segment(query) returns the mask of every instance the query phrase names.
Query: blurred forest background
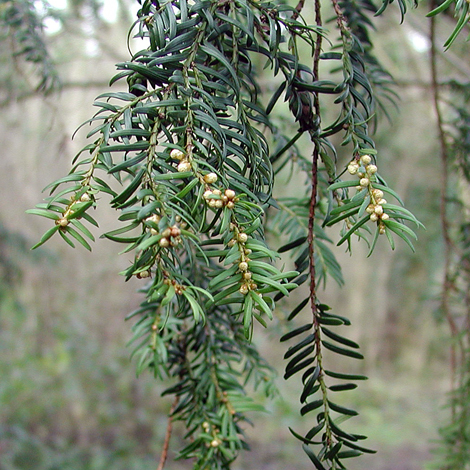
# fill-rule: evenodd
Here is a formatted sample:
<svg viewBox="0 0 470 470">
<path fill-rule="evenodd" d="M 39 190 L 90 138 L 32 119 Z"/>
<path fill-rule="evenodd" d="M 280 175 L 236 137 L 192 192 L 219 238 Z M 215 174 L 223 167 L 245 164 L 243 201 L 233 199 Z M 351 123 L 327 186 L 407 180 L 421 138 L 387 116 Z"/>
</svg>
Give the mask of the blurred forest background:
<svg viewBox="0 0 470 470">
<path fill-rule="evenodd" d="M 0 206 L 0 470 L 135 470 L 155 468 L 163 441 L 169 402 L 159 394 L 164 387 L 147 374 L 136 378 L 127 343 L 131 325 L 123 320 L 140 302 L 137 279 L 126 284 L 118 274 L 128 264 L 126 255 L 118 256 L 120 246 L 98 239 L 91 255 L 80 247 L 73 251 L 57 237 L 33 253 L 29 250 L 49 226 L 45 219 L 24 215 L 41 197 L 41 190 L 51 181 L 68 173 L 72 157 L 84 145 L 86 130 L 70 140 L 75 129 L 93 114 L 92 100 L 107 89 L 108 82 L 115 72 L 114 64 L 130 57 L 125 42 L 138 3 L 129 0 L 57 0 L 47 8 L 38 1 L 37 6 L 46 16 L 46 41 L 62 87 L 45 97 L 35 89 L 40 78 L 36 69 L 16 55 L 9 28 L 1 30 L 0 69 L 0 139 L 1 143 Z M 360 343 L 366 359 L 358 366 L 370 379 L 346 395 L 361 415 L 355 419 L 377 454 L 364 456 L 352 463 L 350 469 L 399 470 L 432 469 L 438 447 L 438 428 L 447 423 L 446 394 L 450 387 L 449 358 L 450 335 L 438 309 L 443 270 L 443 245 L 439 217 L 440 167 L 435 117 L 431 100 L 428 24 L 423 7 L 409 13 L 401 26 L 395 4 L 379 19 L 375 45 L 384 64 L 396 79 L 400 111 L 390 107 L 391 122 L 383 121 L 376 137 L 381 173 L 405 201 L 408 208 L 424 223 L 415 255 L 401 242 L 393 253 L 384 239 L 369 260 L 365 246 L 358 242 L 351 256 L 337 249 L 346 284 L 341 290 L 333 282 L 326 286 L 325 302 L 352 319 L 349 336 Z M 237 462 L 233 469 L 281 470 L 306 468 L 310 465 L 287 429 L 296 425 L 299 408 L 293 382 L 283 382 L 283 349 L 277 339 L 283 325 L 274 323 L 266 332 L 257 331 L 254 338 L 271 364 L 279 370 L 279 399 L 267 405 L 270 415 L 252 414 L 254 428 L 246 430 L 254 447 Z M 469 78 L 470 67 L 461 37 L 450 51 L 438 54 L 441 80 Z M 279 183 L 278 194 L 301 190 L 304 181 L 286 171 L 286 184 Z M 442 45 L 452 28 L 452 18 L 442 18 L 438 33 Z M 102 208 L 98 220 L 105 221 L 95 235 L 99 236 L 117 215 Z M 168 470 L 190 468 L 190 463 L 169 461 Z M 281 244 L 273 234 L 272 246 Z M 274 87 L 266 78 L 266 90 Z M 173 439 L 179 439 L 177 423 Z M 134 52 L 140 47 L 130 42 Z"/>
</svg>

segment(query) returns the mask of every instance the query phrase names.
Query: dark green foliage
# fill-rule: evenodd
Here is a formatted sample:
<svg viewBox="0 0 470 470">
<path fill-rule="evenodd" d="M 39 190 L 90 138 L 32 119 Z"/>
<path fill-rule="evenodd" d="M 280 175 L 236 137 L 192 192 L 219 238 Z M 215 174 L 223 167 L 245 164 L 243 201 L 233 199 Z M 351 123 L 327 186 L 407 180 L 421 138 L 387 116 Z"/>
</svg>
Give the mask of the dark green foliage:
<svg viewBox="0 0 470 470">
<path fill-rule="evenodd" d="M 79 244 L 90 250 L 93 236 L 86 224 L 98 225 L 91 212 L 105 192 L 122 223 L 102 236 L 120 244 L 133 258 L 123 277 L 142 279 L 145 301 L 128 317 L 134 321 L 131 345 L 138 373 L 149 369 L 158 379 L 171 381 L 163 395 L 174 396 L 170 421 L 182 421 L 186 430 L 185 443 L 177 456 L 194 461 L 194 469 L 228 469 L 241 450 L 249 448 L 242 429 L 248 412 L 264 409 L 249 396 L 249 384 L 273 396 L 272 371 L 251 342 L 259 326 L 268 327 L 279 301 L 300 285 L 309 286 L 309 295 L 288 313 L 287 331 L 279 340 L 287 342 L 285 379 L 300 378 L 300 414 L 308 420 L 309 430 L 304 436 L 292 430 L 315 469 L 346 469 L 347 459 L 372 451 L 357 443 L 366 438 L 348 430 L 342 422 L 358 414 L 354 409 L 336 403 L 336 393 L 354 389 L 363 376 L 335 371 L 325 362 L 336 355 L 362 360 L 358 344 L 343 335 L 342 327 L 351 324 L 346 315 L 338 315 L 319 301 L 318 286 L 330 277 L 340 286 L 345 282 L 326 229 L 339 222 L 343 225 L 338 245 L 346 242 L 351 250 L 353 235 L 367 239 L 372 253 L 379 235 L 385 234 L 393 248 L 392 231 L 412 247 L 410 239 L 416 237 L 408 222 L 421 225 L 377 172 L 378 152 L 368 126 L 387 100 L 394 100 L 390 76 L 374 55 L 371 38 L 373 5 L 370 1 L 334 3 L 336 24 L 328 34 L 319 20 L 307 22 L 297 9 L 281 2 L 186 0 L 163 2 L 141 1 L 133 33 L 149 45 L 127 61 L 117 64 L 118 73 L 110 82 L 127 83 L 128 91 L 102 93 L 95 101 L 97 112 L 86 124 L 92 125 L 87 137 L 94 140 L 75 157 L 71 173 L 48 186 L 51 195 L 29 212 L 55 221 L 36 246 L 58 233 L 71 247 Z M 309 190 L 275 200 L 273 191 L 279 174 L 288 164 L 304 174 Z M 279 251 L 289 254 L 294 270 L 281 270 L 276 263 L 279 254 L 266 245 L 266 229 L 286 237 Z M 354 180 L 340 181 L 345 169 L 338 164 L 333 135 L 350 154 L 346 168 Z M 269 97 L 259 79 L 260 66 L 270 71 L 276 84 Z M 321 99 L 331 97 L 332 122 L 324 123 Z M 317 74 L 321 61 L 340 71 L 322 80 Z M 312 51 L 313 67 L 301 62 L 302 50 Z M 276 113 L 283 106 L 290 111 L 284 126 Z M 309 139 L 313 150 L 300 151 L 300 138 Z M 404 14 L 405 2 L 398 2 Z"/>
</svg>

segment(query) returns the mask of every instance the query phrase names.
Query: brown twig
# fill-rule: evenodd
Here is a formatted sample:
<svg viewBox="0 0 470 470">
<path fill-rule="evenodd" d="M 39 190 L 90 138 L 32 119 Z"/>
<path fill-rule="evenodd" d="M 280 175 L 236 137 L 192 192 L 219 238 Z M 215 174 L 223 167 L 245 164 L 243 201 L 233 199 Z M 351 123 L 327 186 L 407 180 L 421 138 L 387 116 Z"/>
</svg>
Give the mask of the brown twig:
<svg viewBox="0 0 470 470">
<path fill-rule="evenodd" d="M 299 1 L 292 16 L 292 17 L 294 20 L 298 18 L 305 4 L 305 0 L 299 0 Z"/>
<path fill-rule="evenodd" d="M 311 169 L 311 190 L 309 206 L 308 234 L 309 256 L 310 296 L 310 302 L 314 332 L 317 365 L 320 369 L 320 373 L 318 379 L 321 389 L 323 398 L 324 415 L 328 416 L 329 410 L 329 406 L 327 398 L 327 390 L 324 378 L 324 371 L 322 361 L 322 350 L 316 288 L 315 241 L 315 224 L 318 187 L 318 162 L 320 155 L 320 145 L 317 131 L 317 127 L 311 131 L 311 139 L 314 144 Z M 322 38 L 321 34 L 317 34 L 314 53 L 312 70 L 314 80 L 319 80 L 319 67 L 322 44 Z M 316 126 L 320 127 L 320 103 L 318 93 L 313 93 L 313 106 L 316 116 Z M 320 30 L 322 26 L 321 9 L 321 0 L 315 0 L 315 21 Z M 328 419 L 326 419 L 325 438 L 327 447 L 330 448 L 333 443 L 331 428 Z"/>
<path fill-rule="evenodd" d="M 457 354 L 455 341 L 457 341 L 459 336 L 459 331 L 450 308 L 450 293 L 453 286 L 451 278 L 451 259 L 453 243 L 450 234 L 450 230 L 447 209 L 447 194 L 449 175 L 449 158 L 443 119 L 440 107 L 440 91 L 438 81 L 437 63 L 436 34 L 436 18 L 432 15 L 430 23 L 430 40 L 431 44 L 430 53 L 431 79 L 432 84 L 433 100 L 437 122 L 438 138 L 440 146 L 441 176 L 440 213 L 441 225 L 444 242 L 444 276 L 441 293 L 441 307 L 449 327 L 451 334 L 453 340 L 450 347 L 451 386 L 453 390 L 456 384 L 457 366 Z M 455 416 L 455 406 L 452 402 L 452 416 Z M 436 2 L 433 0 L 431 8 L 435 7 Z"/>
<path fill-rule="evenodd" d="M 311 307 L 315 322 L 317 310 L 316 293 L 316 283 L 315 278 L 316 274 L 314 254 L 314 232 L 315 216 L 317 192 L 318 162 L 320 148 L 318 139 L 313 138 L 314 144 L 314 148 L 312 157 L 311 178 L 311 192 L 309 208 L 308 242 L 309 244 L 309 262 L 310 284 L 310 295 Z M 322 38 L 321 34 L 317 34 L 313 62 L 313 72 L 314 80 L 318 80 L 320 56 L 322 44 Z M 322 25 L 321 12 L 321 5 L 319 0 L 315 0 L 315 18 L 316 24 L 320 29 Z M 320 119 L 320 108 L 319 97 L 316 92 L 313 96 L 313 106 L 318 119 Z"/>
<path fill-rule="evenodd" d="M 170 439 L 171 438 L 173 423 L 173 419 L 172 415 L 179 401 L 179 396 L 177 395 L 174 400 L 169 413 L 168 421 L 162 452 L 157 470 L 163 470 L 165 464 L 167 459 Z"/>
</svg>

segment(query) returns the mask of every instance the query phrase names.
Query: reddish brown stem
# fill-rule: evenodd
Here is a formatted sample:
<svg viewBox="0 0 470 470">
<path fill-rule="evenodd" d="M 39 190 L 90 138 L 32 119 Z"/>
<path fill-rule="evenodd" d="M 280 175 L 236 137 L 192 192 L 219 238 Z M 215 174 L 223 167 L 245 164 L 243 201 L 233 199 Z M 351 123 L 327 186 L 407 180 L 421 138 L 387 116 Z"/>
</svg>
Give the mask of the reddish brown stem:
<svg viewBox="0 0 470 470">
<path fill-rule="evenodd" d="M 316 322 L 317 307 L 316 302 L 316 273 L 314 255 L 314 234 L 315 216 L 317 192 L 318 180 L 318 161 L 320 149 L 318 139 L 314 138 L 314 148 L 312 157 L 311 176 L 311 192 L 309 208 L 308 240 L 309 246 L 309 263 L 310 285 L 310 294 L 311 306 L 313 317 L 313 321 Z M 322 43 L 322 36 L 318 33 L 316 41 L 313 62 L 313 72 L 314 80 L 318 80 L 319 74 L 319 66 Z M 315 0 L 315 16 L 316 24 L 319 28 L 322 26 L 321 13 L 321 5 L 319 0 Z M 320 114 L 320 106 L 318 94 L 314 94 L 313 98 L 315 113 L 319 120 Z"/>
<path fill-rule="evenodd" d="M 170 440 L 171 438 L 173 423 L 173 419 L 172 415 L 179 401 L 179 396 L 175 396 L 174 400 L 169 413 L 168 421 L 162 452 L 157 470 L 163 470 L 167 459 Z"/>
<path fill-rule="evenodd" d="M 294 12 L 292 16 L 293 19 L 297 19 L 299 16 L 305 4 L 305 0 L 299 0 Z"/>
</svg>

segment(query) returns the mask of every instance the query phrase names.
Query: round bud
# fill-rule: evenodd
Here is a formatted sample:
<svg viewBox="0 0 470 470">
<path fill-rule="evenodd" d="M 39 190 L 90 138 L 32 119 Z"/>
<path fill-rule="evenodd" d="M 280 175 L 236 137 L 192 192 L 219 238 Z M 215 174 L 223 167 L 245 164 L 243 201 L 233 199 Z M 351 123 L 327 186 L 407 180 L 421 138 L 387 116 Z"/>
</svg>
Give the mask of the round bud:
<svg viewBox="0 0 470 470">
<path fill-rule="evenodd" d="M 364 172 L 358 172 L 357 175 L 359 178 L 364 178 L 362 177 L 366 176 Z"/>
<path fill-rule="evenodd" d="M 363 155 L 362 157 L 361 155 L 360 162 L 364 165 L 368 165 L 372 160 L 371 156 L 369 155 Z"/>
<path fill-rule="evenodd" d="M 215 207 L 218 208 L 222 208 L 224 205 L 223 201 L 219 199 L 217 200 L 215 200 Z"/>
<path fill-rule="evenodd" d="M 248 235 L 245 233 L 239 233 L 238 236 L 238 241 L 242 243 L 246 243 L 246 242 L 248 239 Z"/>
<path fill-rule="evenodd" d="M 225 195 L 224 194 L 221 198 L 221 200 L 225 203 L 229 202 L 228 201 L 228 197 Z"/>
<path fill-rule="evenodd" d="M 231 190 L 232 189 L 227 189 L 225 192 L 226 197 L 230 199 L 233 199 L 236 195 L 235 191 Z"/>
<path fill-rule="evenodd" d="M 216 182 L 218 178 L 216 174 L 212 172 L 207 174 L 203 177 L 204 182 L 208 184 L 212 184 Z"/>
<path fill-rule="evenodd" d="M 176 215 L 175 220 L 177 221 L 175 222 L 180 222 L 181 220 L 181 216 L 180 215 Z"/>
<path fill-rule="evenodd" d="M 243 261 L 241 262 L 240 262 L 238 266 L 241 271 L 247 271 L 248 269 L 248 263 Z"/>
<path fill-rule="evenodd" d="M 217 189 L 213 190 L 213 193 L 218 196 L 222 195 L 221 194 L 221 190 Z"/>
<path fill-rule="evenodd" d="M 246 284 L 242 284 L 239 289 L 239 292 L 244 295 L 248 294 L 249 289 L 247 285 Z"/>
<path fill-rule="evenodd" d="M 376 205 L 374 209 L 374 212 L 378 215 L 382 215 L 383 213 L 383 207 L 380 205 Z"/>
<path fill-rule="evenodd" d="M 203 198 L 207 200 L 208 199 L 213 195 L 211 194 L 213 194 L 211 190 L 208 190 L 204 192 L 203 197 Z"/>
<path fill-rule="evenodd" d="M 374 222 L 378 220 L 379 216 L 375 213 L 372 213 L 370 216 L 370 220 Z"/>
<path fill-rule="evenodd" d="M 166 238 L 161 238 L 159 242 L 160 247 L 165 248 L 169 247 L 170 245 L 170 241 Z"/>
<path fill-rule="evenodd" d="M 384 194 L 380 189 L 374 189 L 372 193 L 374 197 L 378 200 L 382 199 Z"/>
<path fill-rule="evenodd" d="M 162 237 L 165 238 L 169 238 L 171 234 L 171 230 L 170 228 L 166 228 L 162 233 Z"/>
<path fill-rule="evenodd" d="M 209 199 L 208 204 L 210 207 L 215 208 L 216 206 L 216 200 L 214 199 Z"/>
<path fill-rule="evenodd" d="M 191 163 L 188 161 L 183 161 L 178 164 L 177 169 L 178 172 L 187 172 L 191 170 Z"/>
<path fill-rule="evenodd" d="M 387 204 L 387 201 L 385 199 L 381 199 L 376 203 L 382 205 Z"/>
<path fill-rule="evenodd" d="M 377 171 L 378 170 L 376 165 L 371 165 L 373 164 L 369 165 L 366 168 L 367 173 L 371 175 L 376 173 Z"/>
<path fill-rule="evenodd" d="M 220 440 L 216 439 L 213 439 L 210 444 L 212 448 L 213 447 L 218 447 L 220 444 Z"/>
<path fill-rule="evenodd" d="M 80 197 L 80 201 L 83 202 L 87 202 L 91 200 L 91 198 L 89 194 L 87 193 L 85 193 Z"/>
<path fill-rule="evenodd" d="M 370 181 L 369 180 L 368 178 L 361 178 L 360 182 L 360 186 L 362 187 L 366 187 L 368 186 Z"/>
<path fill-rule="evenodd" d="M 142 279 L 150 277 L 150 273 L 147 269 L 147 271 L 145 271 L 138 273 L 138 277 Z"/>
<path fill-rule="evenodd" d="M 56 224 L 60 226 L 61 227 L 65 227 L 69 224 L 69 220 L 67 218 L 63 217 L 56 221 Z"/>
<path fill-rule="evenodd" d="M 173 237 L 177 237 L 181 234 L 181 230 L 176 226 L 172 226 L 174 227 L 171 227 L 171 236 Z"/>
<path fill-rule="evenodd" d="M 205 421 L 205 422 L 202 423 L 202 427 L 207 431 L 210 427 L 209 423 Z"/>
<path fill-rule="evenodd" d="M 152 330 L 155 331 L 158 329 L 157 325 L 153 324 L 151 327 Z"/>
<path fill-rule="evenodd" d="M 353 161 L 349 163 L 348 168 L 347 168 L 349 173 L 352 175 L 356 174 L 357 173 L 359 168 L 359 163 L 358 165 L 357 161 L 353 160 Z"/>
<path fill-rule="evenodd" d="M 258 287 L 259 286 L 255 283 L 251 283 L 249 287 L 250 287 L 251 290 L 256 290 Z"/>
<path fill-rule="evenodd" d="M 379 227 L 379 234 L 384 234 L 386 230 L 384 225 L 382 224 L 380 224 Z"/>
<path fill-rule="evenodd" d="M 389 215 L 387 213 L 383 213 L 381 216 L 382 221 L 383 220 L 387 220 L 389 219 Z"/>
<path fill-rule="evenodd" d="M 374 212 L 375 208 L 376 207 L 372 204 L 369 204 L 367 208 L 366 207 L 366 212 L 370 214 Z"/>
<path fill-rule="evenodd" d="M 250 272 L 247 272 L 243 273 L 243 278 L 246 280 L 250 280 L 252 277 L 252 273 Z"/>
<path fill-rule="evenodd" d="M 184 152 L 178 149 L 173 149 L 170 153 L 170 157 L 175 160 L 182 160 L 185 156 Z"/>
<path fill-rule="evenodd" d="M 235 205 L 232 201 L 228 201 L 226 205 L 228 209 L 233 209 Z"/>
<path fill-rule="evenodd" d="M 235 245 L 236 241 L 235 239 L 231 239 L 228 243 L 228 245 L 227 243 L 228 247 L 233 247 Z"/>
<path fill-rule="evenodd" d="M 157 235 L 159 233 L 158 230 L 157 230 L 153 228 L 152 229 L 151 227 L 150 232 L 152 235 Z"/>
</svg>

